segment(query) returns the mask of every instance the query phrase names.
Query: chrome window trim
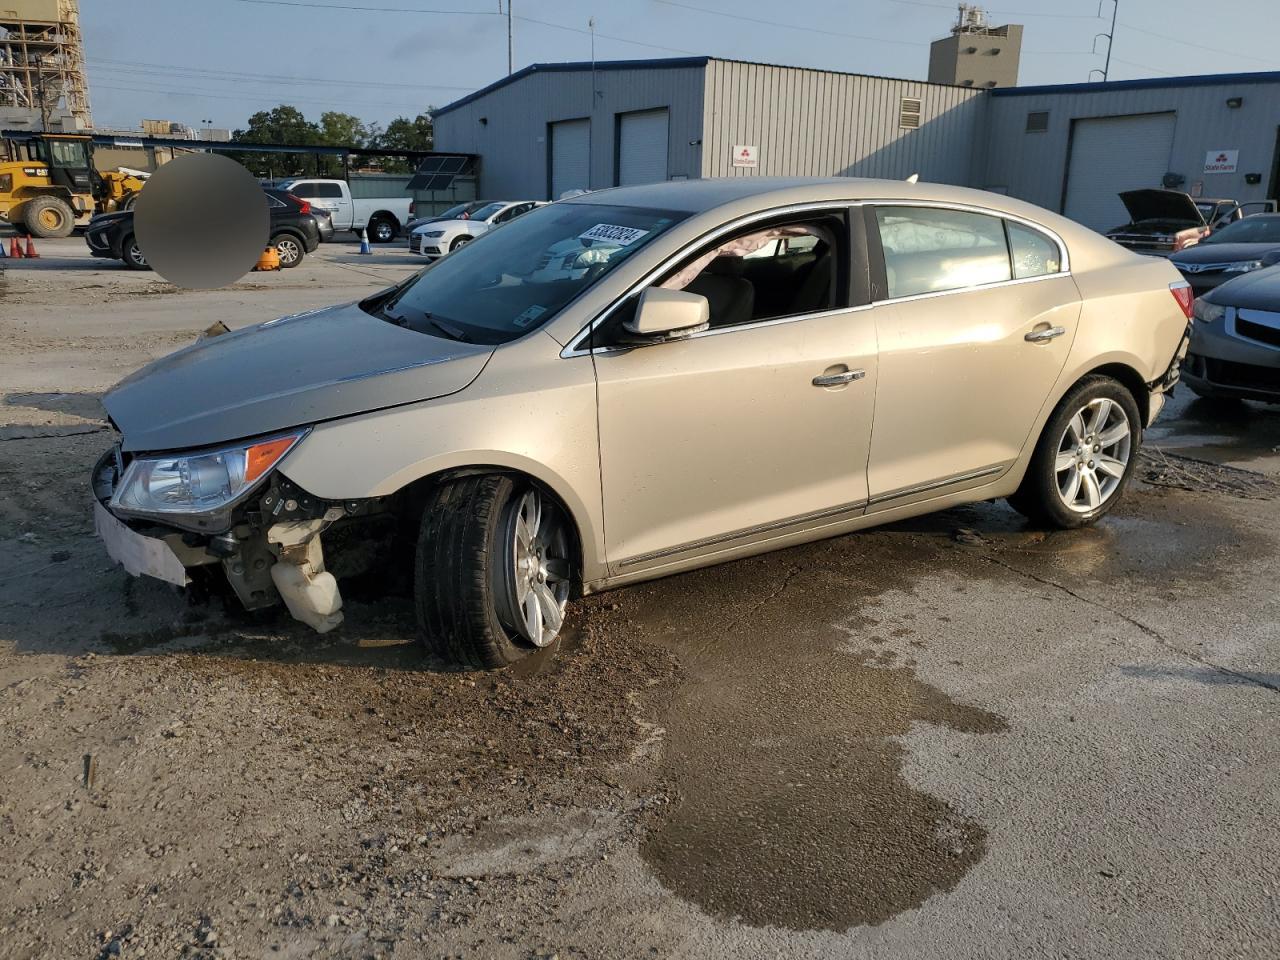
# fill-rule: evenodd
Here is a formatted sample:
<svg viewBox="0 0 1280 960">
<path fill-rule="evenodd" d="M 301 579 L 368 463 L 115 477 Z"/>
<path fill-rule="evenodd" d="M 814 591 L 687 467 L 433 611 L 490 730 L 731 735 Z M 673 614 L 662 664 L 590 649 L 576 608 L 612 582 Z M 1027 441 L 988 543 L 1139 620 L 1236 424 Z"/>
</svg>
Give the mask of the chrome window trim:
<svg viewBox="0 0 1280 960">
<path fill-rule="evenodd" d="M 662 262 L 630 287 L 612 303 L 607 306 L 573 336 L 559 355 L 564 358 L 591 354 L 592 348 L 582 346 L 583 341 L 631 296 L 649 286 L 662 274 L 684 260 L 692 249 L 721 237 L 751 223 L 783 215 L 823 211 L 846 213 L 851 209 L 861 205 L 862 201 L 842 201 L 836 200 L 804 203 L 772 208 L 739 217 L 705 233 Z M 701 335 L 774 323 L 779 320 L 790 321 L 811 315 L 799 315 L 705 331 Z M 856 308 L 843 307 L 821 313 L 833 313 Z M 602 352 L 619 348 L 599 348 Z"/>
<path fill-rule="evenodd" d="M 583 346 L 583 341 L 632 295 L 650 285 L 662 274 L 686 257 L 690 249 L 757 221 L 794 213 L 829 211 L 847 212 L 866 206 L 923 207 L 981 214 L 1015 222 L 1045 235 L 1055 243 L 1062 257 L 1059 272 L 893 298 L 878 299 L 867 304 L 712 329 L 682 339 L 691 339 L 849 312 L 860 312 L 875 306 L 905 302 L 1072 276 L 1069 251 L 1061 236 L 1047 226 L 1024 217 L 973 204 L 909 199 L 859 199 L 840 201 L 818 201 L 772 208 L 739 217 L 705 234 L 665 260 L 634 284 L 578 331 L 560 353 L 561 359 L 592 355 L 592 348 Z M 633 348 L 629 347 L 595 347 L 599 353 L 615 353 Z"/>
</svg>

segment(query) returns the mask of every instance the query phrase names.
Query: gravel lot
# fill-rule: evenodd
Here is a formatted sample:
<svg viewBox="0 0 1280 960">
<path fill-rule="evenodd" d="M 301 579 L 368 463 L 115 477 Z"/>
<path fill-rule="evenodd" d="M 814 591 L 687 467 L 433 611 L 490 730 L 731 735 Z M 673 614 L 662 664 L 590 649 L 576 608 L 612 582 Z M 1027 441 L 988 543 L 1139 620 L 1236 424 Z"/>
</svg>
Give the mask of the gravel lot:
<svg viewBox="0 0 1280 960">
<path fill-rule="evenodd" d="M 1279 616 L 1280 409 L 1217 406 L 1180 396 L 1148 437 L 1149 453 L 1125 503 L 1097 528 L 1067 533 L 1030 530 L 1003 504 L 983 504 L 593 598 L 576 606 L 561 647 L 508 674 L 453 673 L 419 651 L 406 595 L 366 590 L 351 594 L 345 627 L 321 639 L 285 618 L 252 618 L 123 574 L 93 539 L 86 473 L 108 440 L 97 399 L 114 381 L 221 320 L 235 327 L 373 292 L 417 266 L 400 248 L 361 258 L 350 243 L 329 244 L 293 272 L 250 276 L 230 289 L 196 294 L 86 256 L 80 239 L 40 243 L 41 261 L 0 261 L 0 857 L 0 957 L 736 957 L 1017 958 L 1274 957 L 1280 954 Z"/>
</svg>

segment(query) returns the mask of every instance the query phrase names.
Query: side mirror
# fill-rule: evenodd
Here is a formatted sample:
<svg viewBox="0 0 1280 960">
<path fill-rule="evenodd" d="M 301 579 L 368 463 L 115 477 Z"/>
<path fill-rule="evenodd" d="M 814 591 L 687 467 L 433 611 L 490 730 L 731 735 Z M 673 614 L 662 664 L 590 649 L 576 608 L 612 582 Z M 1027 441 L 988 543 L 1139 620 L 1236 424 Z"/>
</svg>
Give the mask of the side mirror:
<svg viewBox="0 0 1280 960">
<path fill-rule="evenodd" d="M 622 325 L 626 333 L 643 340 L 657 342 L 679 339 L 707 329 L 709 325 L 709 304 L 706 297 L 682 291 L 651 287 L 642 293 L 633 316 Z"/>
</svg>

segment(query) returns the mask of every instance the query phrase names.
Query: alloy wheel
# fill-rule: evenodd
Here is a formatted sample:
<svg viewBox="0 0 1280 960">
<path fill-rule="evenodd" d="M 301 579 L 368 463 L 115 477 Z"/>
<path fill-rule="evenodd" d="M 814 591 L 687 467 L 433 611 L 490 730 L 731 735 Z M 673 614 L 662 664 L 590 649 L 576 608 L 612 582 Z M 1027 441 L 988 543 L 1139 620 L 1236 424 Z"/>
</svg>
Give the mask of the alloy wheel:
<svg viewBox="0 0 1280 960">
<path fill-rule="evenodd" d="M 1132 432 L 1129 420 L 1122 406 L 1109 398 L 1103 397 L 1092 400 L 1070 419 L 1059 442 L 1054 466 L 1057 489 L 1062 502 L 1071 510 L 1078 513 L 1090 513 L 1096 510 L 1115 494 L 1125 476 L 1132 450 Z"/>
<path fill-rule="evenodd" d="M 277 253 L 283 264 L 292 264 L 297 262 L 301 255 L 300 248 L 296 241 L 289 239 L 281 239 L 276 244 Z"/>
<path fill-rule="evenodd" d="M 140 267 L 147 267 L 147 262 L 145 257 L 142 253 L 138 244 L 135 242 L 130 244 L 126 252 L 126 255 L 132 263 Z"/>
<path fill-rule="evenodd" d="M 498 580 L 495 593 L 499 601 L 500 615 L 506 626 L 537 647 L 544 647 L 552 643 L 560 631 L 570 590 L 569 538 L 563 515 L 539 490 L 531 488 L 512 500 L 508 507 L 502 543 L 503 555 L 495 566 Z"/>
</svg>

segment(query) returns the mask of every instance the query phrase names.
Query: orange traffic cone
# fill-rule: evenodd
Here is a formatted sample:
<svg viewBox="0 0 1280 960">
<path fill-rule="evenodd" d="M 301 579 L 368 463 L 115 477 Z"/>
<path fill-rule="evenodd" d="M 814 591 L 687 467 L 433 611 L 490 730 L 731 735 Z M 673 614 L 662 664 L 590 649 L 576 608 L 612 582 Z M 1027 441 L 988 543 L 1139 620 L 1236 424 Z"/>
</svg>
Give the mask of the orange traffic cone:
<svg viewBox="0 0 1280 960">
<path fill-rule="evenodd" d="M 32 236 L 29 234 L 27 238 L 26 247 L 25 251 L 23 255 L 27 258 L 39 258 L 39 255 L 35 249 Z"/>
<path fill-rule="evenodd" d="M 9 256 L 12 258 L 22 258 L 23 254 L 18 237 L 15 236 L 10 239 Z"/>
</svg>

